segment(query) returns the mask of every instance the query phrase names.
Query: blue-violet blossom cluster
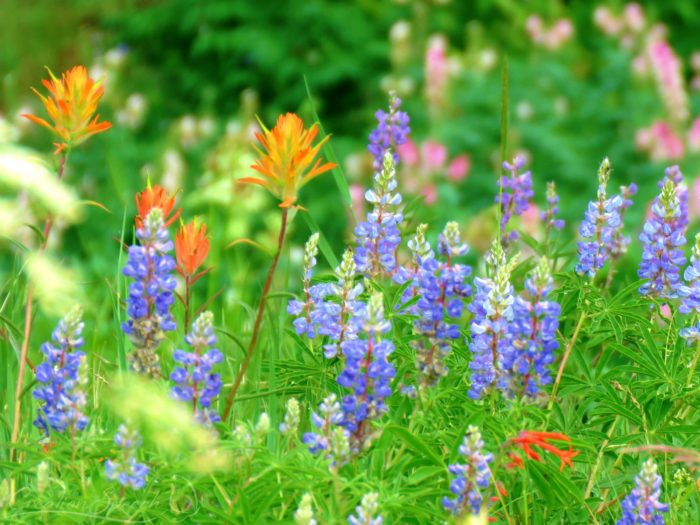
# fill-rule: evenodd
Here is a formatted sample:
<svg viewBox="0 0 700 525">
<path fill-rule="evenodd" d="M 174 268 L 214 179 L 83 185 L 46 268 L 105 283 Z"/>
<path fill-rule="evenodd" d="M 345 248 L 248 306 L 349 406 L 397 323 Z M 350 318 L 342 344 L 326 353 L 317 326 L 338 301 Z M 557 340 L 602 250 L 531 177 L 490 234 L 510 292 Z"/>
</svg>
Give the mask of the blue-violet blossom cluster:
<svg viewBox="0 0 700 525">
<path fill-rule="evenodd" d="M 138 489 L 142 488 L 145 484 L 146 478 L 150 470 L 150 468 L 144 464 L 138 462 L 136 456 L 137 450 L 141 443 L 141 438 L 137 431 L 128 429 L 125 425 L 120 425 L 114 440 L 115 444 L 121 449 L 121 457 L 119 461 L 110 459 L 106 460 L 105 465 L 105 470 L 107 478 L 111 480 L 115 480 L 123 486 Z"/>
<path fill-rule="evenodd" d="M 367 276 L 372 277 L 385 273 L 393 274 L 396 269 L 396 252 L 401 240 L 401 236 L 398 226 L 403 220 L 403 215 L 398 208 L 402 201 L 400 193 L 396 192 L 397 183 L 395 173 L 395 164 L 391 152 L 386 152 L 381 170 L 374 175 L 374 186 L 366 192 L 365 198 L 374 208 L 367 214 L 366 220 L 358 223 L 354 230 L 357 243 L 355 254 L 355 260 L 359 272 Z"/>
<path fill-rule="evenodd" d="M 662 479 L 658 472 L 658 467 L 651 458 L 644 463 L 642 470 L 635 479 L 636 486 L 626 498 L 621 502 L 622 516 L 616 525 L 665 525 L 663 513 L 669 511 L 669 506 L 659 501 L 661 490 Z"/>
<path fill-rule="evenodd" d="M 364 495 L 359 506 L 356 507 L 355 514 L 348 517 L 348 525 L 382 525 L 384 522 L 382 516 L 377 514 L 378 512 L 378 493 L 369 493 Z"/>
<path fill-rule="evenodd" d="M 204 311 L 192 324 L 191 331 L 186 335 L 185 340 L 195 351 L 189 352 L 179 349 L 175 350 L 173 357 L 180 365 L 173 370 L 169 378 L 177 384 L 172 389 L 172 396 L 179 400 L 190 403 L 195 417 L 207 427 L 220 420 L 218 413 L 210 407 L 220 391 L 222 384 L 220 375 L 211 371 L 215 365 L 223 360 L 223 354 L 213 346 L 218 342 L 214 332 L 212 312 Z"/>
<path fill-rule="evenodd" d="M 648 281 L 639 288 L 639 292 L 643 295 L 669 299 L 679 297 L 681 291 L 680 270 L 686 261 L 684 251 L 686 240 L 687 217 L 684 213 L 677 190 L 678 184 L 674 176 L 668 172 L 664 179 L 661 193 L 653 202 L 650 215 L 647 219 L 639 238 L 643 245 L 642 258 L 638 272 L 639 277 Z"/>
<path fill-rule="evenodd" d="M 504 161 L 502 166 L 504 170 L 510 172 L 510 176 L 501 176 L 499 180 L 499 195 L 496 196 L 496 203 L 499 203 L 501 208 L 500 223 L 500 228 L 502 241 L 505 245 L 517 239 L 519 235 L 515 231 L 508 233 L 505 231 L 510 220 L 513 215 L 519 216 L 523 214 L 529 206 L 529 201 L 534 195 L 532 184 L 532 176 L 529 170 L 519 174 L 525 165 L 525 159 L 521 156 L 517 156 L 511 163 Z"/>
<path fill-rule="evenodd" d="M 683 275 L 686 284 L 680 287 L 680 294 L 682 298 L 681 304 L 678 311 L 683 314 L 700 314 L 700 232 L 696 236 L 690 260 L 690 264 L 685 270 Z M 685 339 L 687 345 L 691 345 L 695 342 L 700 341 L 700 321 L 696 321 L 695 325 L 681 329 L 679 335 Z"/>
<path fill-rule="evenodd" d="M 587 210 L 579 229 L 579 233 L 582 239 L 578 244 L 578 253 L 579 261 L 575 268 L 577 273 L 593 278 L 598 270 L 602 268 L 610 256 L 616 232 L 621 224 L 620 212 L 623 205 L 623 198 L 617 194 L 607 199 L 606 191 L 611 169 L 609 160 L 605 157 L 600 166 L 598 172 L 598 182 L 597 201 L 589 202 Z"/>
<path fill-rule="evenodd" d="M 82 333 L 84 325 L 82 318 L 82 310 L 77 306 L 60 321 L 52 334 L 53 344 L 47 341 L 40 346 L 46 360 L 36 367 L 35 374 L 39 385 L 33 390 L 33 395 L 40 403 L 37 418 L 33 423 L 48 436 L 51 431 L 62 433 L 68 428 L 72 432 L 84 430 L 89 420 L 84 413 L 86 402 L 85 384 L 86 380 L 85 367 L 85 353 L 79 350 L 84 344 Z"/>
<path fill-rule="evenodd" d="M 450 484 L 450 491 L 454 494 L 454 498 L 444 497 L 442 501 L 444 508 L 456 516 L 475 515 L 480 515 L 484 499 L 484 493 L 490 484 L 491 476 L 489 465 L 493 460 L 493 454 L 483 452 L 484 443 L 479 428 L 469 425 L 463 442 L 459 448 L 459 452 L 466 462 L 448 465 L 449 472 L 454 476 Z"/>
<path fill-rule="evenodd" d="M 517 296 L 514 303 L 514 320 L 512 326 L 514 340 L 511 354 L 505 357 L 503 367 L 507 372 L 509 383 L 507 387 L 511 394 L 533 397 L 539 393 L 542 386 L 551 383 L 549 365 L 554 361 L 554 352 L 559 346 L 556 336 L 559 322 L 560 304 L 547 298 L 554 287 L 547 259 L 543 257 L 538 265 L 524 283 L 529 297 Z"/>
<path fill-rule="evenodd" d="M 123 270 L 124 275 L 135 280 L 129 285 L 127 303 L 128 321 L 122 325 L 123 330 L 127 333 L 134 347 L 130 357 L 130 365 L 135 372 L 153 377 L 160 377 L 161 373 L 158 357 L 156 352 L 167 331 L 173 331 L 177 327 L 169 310 L 174 301 L 174 293 L 176 282 L 173 274 L 176 264 L 170 253 L 174 247 L 163 221 L 161 208 L 153 208 L 145 219 L 141 228 L 137 229 L 136 236 L 140 244 L 129 247 L 127 262 Z"/>
<path fill-rule="evenodd" d="M 370 133 L 368 149 L 373 158 L 373 168 L 374 172 L 379 172 L 382 168 L 387 152 L 391 151 L 393 160 L 395 165 L 400 161 L 397 152 L 397 146 L 404 144 L 407 140 L 410 129 L 409 124 L 410 120 L 408 114 L 399 110 L 401 100 L 394 93 L 390 93 L 389 114 L 382 110 L 378 110 L 375 114 L 378 123 L 376 128 Z"/>
<path fill-rule="evenodd" d="M 495 241 L 490 254 L 488 264 L 494 276 L 493 278 L 474 278 L 475 292 L 473 301 L 468 308 L 474 315 L 470 324 L 472 337 L 469 347 L 473 357 L 470 363 L 471 375 L 471 385 L 468 394 L 471 399 L 480 399 L 487 388 L 500 381 L 502 361 L 513 352 L 513 340 L 510 326 L 513 321 L 513 288 L 510 282 L 510 277 L 516 258 L 506 261 L 505 253 L 500 243 Z"/>
<path fill-rule="evenodd" d="M 466 281 L 471 273 L 471 268 L 467 265 L 455 263 L 454 258 L 466 255 L 469 249 L 467 245 L 461 241 L 458 224 L 450 221 L 438 238 L 438 253 L 442 259 L 438 260 L 424 237 L 425 225 L 420 225 L 414 238 L 408 243 L 413 255 L 412 266 L 401 268 L 394 277 L 394 281 L 400 284 L 411 282 L 405 293 L 404 299 L 419 298 L 410 310 L 418 317 L 414 323 L 414 333 L 420 337 L 413 343 L 416 349 L 419 370 L 421 377 L 421 385 L 431 386 L 447 374 L 447 368 L 444 363 L 444 359 L 451 351 L 450 341 L 460 339 L 460 331 L 457 322 L 461 318 L 465 299 L 471 295 L 471 288 Z"/>
</svg>

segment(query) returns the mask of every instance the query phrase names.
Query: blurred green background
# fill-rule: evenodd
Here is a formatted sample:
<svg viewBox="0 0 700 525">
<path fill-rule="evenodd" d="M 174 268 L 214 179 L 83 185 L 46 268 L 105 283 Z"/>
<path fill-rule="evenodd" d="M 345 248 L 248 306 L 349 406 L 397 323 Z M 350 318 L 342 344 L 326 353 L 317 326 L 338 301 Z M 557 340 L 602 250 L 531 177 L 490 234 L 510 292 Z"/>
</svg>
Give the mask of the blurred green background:
<svg viewBox="0 0 700 525">
<path fill-rule="evenodd" d="M 691 216 L 699 217 L 693 200 L 700 145 L 697 126 L 700 57 L 694 47 L 700 27 L 700 14 L 691 0 L 645 2 L 643 7 L 622 2 L 473 0 L 360 0 L 356 1 L 306 0 L 267 2 L 219 0 L 105 1 L 2 0 L 0 22 L 0 144 L 20 145 L 51 157 L 51 136 L 18 116 L 24 112 L 45 114 L 29 87 L 39 87 L 48 65 L 56 74 L 80 63 L 105 81 L 106 92 L 99 111 L 115 125 L 72 153 L 67 180 L 82 199 L 100 202 L 108 211 L 89 206 L 80 225 L 66 225 L 53 241 L 63 263 L 80 269 L 82 280 L 110 300 L 124 225 L 129 242 L 134 196 L 149 178 L 179 193 L 185 216 L 205 215 L 214 239 L 209 264 L 217 267 L 202 295 L 225 289 L 224 300 L 254 302 L 260 287 L 250 284 L 266 266 L 267 257 L 243 245 L 224 249 L 229 242 L 247 237 L 271 247 L 279 224 L 274 202 L 261 190 L 237 186 L 235 180 L 249 174 L 256 114 L 269 126 L 280 112 L 296 111 L 310 124 L 316 110 L 355 196 L 361 196 L 372 175 L 366 145 L 376 109 L 386 107 L 388 91 L 396 90 L 411 118 L 413 147 L 406 149 L 398 179 L 409 209 L 409 228 L 428 220 L 436 233 L 447 220 L 459 220 L 476 252 L 483 251 L 495 231 L 493 201 L 499 169 L 502 66 L 505 56 L 509 64 L 509 113 L 508 156 L 524 152 L 534 175 L 537 205 L 544 206 L 546 181 L 556 181 L 567 226 L 562 238 L 572 241 L 588 201 L 595 196 L 597 165 L 605 155 L 612 159 L 611 194 L 621 184 L 638 183 L 641 190 L 627 219 L 629 233 L 634 237 L 665 165 L 680 163 L 691 191 Z M 299 266 L 299 247 L 309 234 L 309 222 L 319 224 L 337 254 L 351 233 L 352 215 L 362 213 L 362 202 L 340 213 L 341 192 L 328 174 L 304 189 L 299 202 L 309 210 L 311 221 L 296 219 L 292 227 L 292 266 Z M 17 250 L 8 243 L 1 270 L 6 278 L 17 264 Z M 28 204 L 22 223 L 36 223 L 41 214 L 31 199 L 19 194 Z M 24 225 L 14 238 L 24 246 L 36 245 L 36 235 Z M 522 224 L 535 237 L 541 229 L 535 207 Z M 626 270 L 632 276 L 639 255 L 633 243 Z"/>
</svg>

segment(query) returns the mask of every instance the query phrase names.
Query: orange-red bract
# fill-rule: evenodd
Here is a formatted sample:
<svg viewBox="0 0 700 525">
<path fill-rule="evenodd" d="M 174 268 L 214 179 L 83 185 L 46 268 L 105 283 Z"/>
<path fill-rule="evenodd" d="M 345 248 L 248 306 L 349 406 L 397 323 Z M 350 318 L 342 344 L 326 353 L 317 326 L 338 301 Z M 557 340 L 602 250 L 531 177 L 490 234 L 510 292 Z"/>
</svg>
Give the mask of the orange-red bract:
<svg viewBox="0 0 700 525">
<path fill-rule="evenodd" d="M 60 141 L 53 143 L 56 147 L 55 154 L 71 148 L 81 143 L 92 135 L 105 131 L 112 126 L 108 121 L 98 122 L 100 115 L 96 114 L 98 103 L 104 92 L 104 88 L 101 81 L 95 81 L 89 77 L 87 70 L 84 66 L 75 66 L 57 79 L 49 69 L 50 80 L 42 80 L 43 84 L 49 92 L 50 96 L 44 96 L 35 89 L 31 88 L 41 100 L 52 122 L 47 121 L 34 115 L 26 114 L 22 116 L 50 130 L 58 137 Z"/>
<path fill-rule="evenodd" d="M 532 447 L 538 447 L 557 456 L 561 462 L 560 469 L 563 470 L 565 466 L 573 467 L 571 459 L 580 453 L 574 450 L 571 444 L 571 439 L 563 433 L 544 432 L 536 431 L 522 431 L 517 437 L 510 440 L 515 444 L 521 448 L 527 457 L 539 462 L 541 461 L 541 455 Z M 568 448 L 564 450 L 558 448 L 551 444 L 550 441 L 562 441 L 568 443 Z M 512 466 L 522 466 L 522 461 L 516 456 L 510 456 L 513 461 Z"/>
<path fill-rule="evenodd" d="M 328 140 L 328 136 L 314 145 L 313 142 L 318 132 L 317 124 L 312 125 L 310 129 L 305 129 L 303 121 L 294 113 L 279 116 L 276 125 L 270 131 L 260 122 L 263 131 L 255 134 L 263 149 L 255 148 L 259 157 L 251 167 L 259 173 L 261 177 L 248 177 L 240 179 L 239 182 L 257 184 L 263 186 L 281 201 L 280 207 L 288 207 L 295 203 L 299 189 L 311 180 L 336 166 L 330 162 L 322 163 L 322 159 L 316 158 L 323 144 Z"/>
<path fill-rule="evenodd" d="M 137 228 L 141 228 L 145 219 L 150 211 L 154 208 L 160 208 L 162 212 L 164 222 L 166 227 L 169 226 L 179 217 L 181 210 L 177 210 L 170 216 L 175 204 L 175 194 L 170 195 L 162 186 L 158 185 L 151 186 L 150 181 L 145 190 L 136 194 L 135 199 L 137 210 L 135 221 Z"/>
<path fill-rule="evenodd" d="M 210 243 L 207 237 L 207 228 L 205 223 L 198 223 L 196 219 L 188 224 L 183 223 L 175 237 L 175 248 L 177 264 L 177 268 L 180 274 L 188 278 L 193 276 L 197 270 L 203 263 L 209 253 Z"/>
</svg>

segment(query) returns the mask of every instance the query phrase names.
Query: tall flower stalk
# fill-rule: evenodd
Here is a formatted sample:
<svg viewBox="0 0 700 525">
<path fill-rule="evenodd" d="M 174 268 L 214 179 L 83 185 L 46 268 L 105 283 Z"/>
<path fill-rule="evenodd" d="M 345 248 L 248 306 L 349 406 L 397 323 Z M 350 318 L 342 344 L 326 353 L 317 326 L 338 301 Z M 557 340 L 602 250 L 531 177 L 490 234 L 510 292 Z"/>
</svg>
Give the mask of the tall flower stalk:
<svg viewBox="0 0 700 525">
<path fill-rule="evenodd" d="M 250 340 L 246 354 L 229 393 L 223 415 L 223 420 L 228 418 L 236 395 L 253 357 L 259 334 L 268 293 L 283 249 L 288 223 L 290 207 L 296 202 L 299 190 L 312 179 L 334 168 L 335 164 L 328 162 L 322 164 L 322 160 L 316 157 L 328 137 L 314 145 L 313 142 L 318 132 L 318 127 L 315 123 L 310 129 L 306 130 L 300 118 L 293 114 L 288 113 L 278 118 L 276 126 L 270 131 L 262 125 L 263 132 L 255 135 L 265 151 L 256 148 L 259 158 L 252 167 L 261 176 L 240 179 L 240 183 L 251 183 L 265 187 L 272 195 L 281 200 L 279 205 L 282 209 L 281 222 L 276 251 L 266 277 Z"/>
<path fill-rule="evenodd" d="M 661 493 L 662 478 L 658 473 L 658 467 L 651 458 L 644 463 L 642 470 L 635 479 L 635 487 L 621 503 L 622 516 L 616 525 L 665 525 L 663 513 L 668 512 L 670 506 L 659 501 Z"/>
<path fill-rule="evenodd" d="M 108 130 L 112 125 L 107 121 L 99 122 L 97 107 L 104 91 L 101 81 L 95 81 L 89 77 L 87 70 L 84 66 L 76 66 L 58 78 L 49 70 L 50 80 L 42 80 L 42 84 L 49 91 L 49 96 L 45 96 L 32 88 L 43 104 L 51 121 L 27 113 L 22 116 L 50 131 L 59 139 L 53 144 L 57 147 L 53 154 L 58 156 L 56 175 L 59 180 L 63 178 L 70 151 L 91 136 Z M 23 336 L 19 354 L 19 367 L 16 385 L 11 443 L 15 444 L 19 438 L 21 407 L 21 395 L 24 389 L 24 380 L 28 358 L 28 350 L 32 331 L 34 286 L 28 283 L 25 308 Z M 49 216 L 44 222 L 43 237 L 38 251 L 43 254 L 48 244 L 53 224 L 53 219 Z M 10 451 L 10 460 L 14 460 L 15 450 L 13 446 Z"/>
</svg>

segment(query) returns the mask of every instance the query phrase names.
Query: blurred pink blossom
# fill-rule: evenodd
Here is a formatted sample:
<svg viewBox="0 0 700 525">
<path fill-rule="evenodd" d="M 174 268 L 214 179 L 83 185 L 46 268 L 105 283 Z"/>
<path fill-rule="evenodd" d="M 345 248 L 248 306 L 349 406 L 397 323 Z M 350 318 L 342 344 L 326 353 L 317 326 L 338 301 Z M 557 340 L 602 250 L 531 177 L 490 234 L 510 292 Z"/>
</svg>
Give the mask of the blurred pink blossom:
<svg viewBox="0 0 700 525">
<path fill-rule="evenodd" d="M 634 32 L 640 32 L 644 29 L 645 23 L 645 18 L 643 9 L 641 5 L 637 3 L 630 3 L 625 6 L 623 13 L 623 17 L 627 27 Z"/>
<path fill-rule="evenodd" d="M 688 211 L 690 220 L 694 220 L 700 218 L 700 177 L 696 177 L 691 183 L 689 190 L 688 207 Z"/>
<path fill-rule="evenodd" d="M 677 160 L 682 158 L 685 152 L 685 148 L 683 142 L 668 123 L 661 121 L 656 121 L 651 127 L 638 130 L 636 137 L 636 142 L 638 149 L 648 152 L 652 160 Z"/>
<path fill-rule="evenodd" d="M 425 199 L 425 203 L 429 205 L 434 204 L 437 200 L 438 195 L 437 188 L 435 184 L 429 183 L 428 185 L 424 186 L 421 192 Z"/>
<path fill-rule="evenodd" d="M 574 27 L 571 21 L 567 18 L 563 18 L 556 21 L 550 29 L 546 28 L 540 16 L 536 15 L 531 15 L 526 19 L 525 28 L 532 42 L 550 50 L 555 50 L 561 47 L 564 43 L 570 39 L 574 31 Z"/>
<path fill-rule="evenodd" d="M 415 142 L 411 139 L 409 139 L 404 143 L 397 146 L 397 152 L 402 163 L 409 167 L 412 167 L 417 165 L 419 161 L 419 152 Z"/>
<path fill-rule="evenodd" d="M 523 228 L 530 236 L 535 236 L 539 228 L 541 220 L 541 212 L 536 204 L 530 203 L 527 209 L 523 213 L 521 217 Z"/>
<path fill-rule="evenodd" d="M 677 122 L 683 122 L 689 117 L 688 100 L 682 73 L 682 64 L 669 44 L 663 39 L 649 41 L 647 52 L 658 86 L 660 94 L 672 119 Z"/>
<path fill-rule="evenodd" d="M 454 158 L 449 165 L 447 170 L 447 174 L 450 179 L 454 181 L 459 181 L 465 178 L 468 174 L 470 170 L 470 159 L 468 155 L 463 154 Z"/>
<path fill-rule="evenodd" d="M 447 148 L 443 145 L 437 142 L 427 139 L 422 145 L 422 157 L 424 166 L 427 171 L 433 171 L 440 170 L 444 165 L 447 159 Z"/>
<path fill-rule="evenodd" d="M 602 32 L 610 36 L 614 36 L 620 33 L 623 27 L 622 22 L 619 18 L 615 17 L 607 7 L 599 6 L 594 11 L 593 17 L 594 23 Z"/>
<path fill-rule="evenodd" d="M 441 35 L 434 35 L 429 39 L 425 57 L 425 96 L 431 109 L 436 110 L 444 105 L 449 74 L 449 66 L 446 57 L 447 42 L 445 37 Z"/>
<path fill-rule="evenodd" d="M 700 151 L 700 117 L 693 120 L 691 127 L 688 133 L 688 147 L 690 151 L 695 152 Z"/>
</svg>

